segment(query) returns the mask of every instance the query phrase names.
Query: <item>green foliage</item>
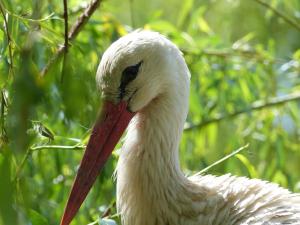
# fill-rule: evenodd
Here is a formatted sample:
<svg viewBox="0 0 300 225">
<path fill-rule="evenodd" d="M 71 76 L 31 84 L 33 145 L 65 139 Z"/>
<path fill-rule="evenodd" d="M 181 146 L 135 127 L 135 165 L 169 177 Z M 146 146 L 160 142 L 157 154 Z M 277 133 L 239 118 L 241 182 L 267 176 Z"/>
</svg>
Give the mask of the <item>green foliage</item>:
<svg viewBox="0 0 300 225">
<path fill-rule="evenodd" d="M 192 174 L 205 168 L 234 150 L 249 143 L 249 147 L 211 168 L 209 172 L 218 175 L 226 173 L 264 179 L 275 182 L 294 191 L 300 191 L 300 104 L 300 41 L 299 18 L 300 4 L 298 0 L 285 0 L 264 1 L 272 5 L 261 4 L 262 0 L 201 0 L 139 1 L 135 0 L 121 1 L 114 0 L 104 1 L 75 39 L 71 39 L 68 53 L 54 62 L 45 75 L 41 77 L 41 72 L 64 41 L 63 2 L 57 0 L 41 1 L 2 0 L 0 4 L 0 135 L 0 224 L 58 224 L 79 163 L 101 100 L 94 81 L 97 66 L 105 49 L 115 40 L 128 32 L 141 27 L 161 32 L 177 44 L 184 54 L 192 75 L 191 80 L 190 109 L 180 147 L 181 165 L 186 174 Z M 115 208 L 115 186 L 112 176 L 118 157 L 117 150 L 108 162 L 76 218 L 72 224 L 121 224 Z M 73 25 L 88 3 L 76 0 L 68 1 L 69 25 Z"/>
<path fill-rule="evenodd" d="M 110 219 L 100 219 L 99 221 L 99 225 L 116 225 L 116 222 L 114 220 Z"/>
</svg>

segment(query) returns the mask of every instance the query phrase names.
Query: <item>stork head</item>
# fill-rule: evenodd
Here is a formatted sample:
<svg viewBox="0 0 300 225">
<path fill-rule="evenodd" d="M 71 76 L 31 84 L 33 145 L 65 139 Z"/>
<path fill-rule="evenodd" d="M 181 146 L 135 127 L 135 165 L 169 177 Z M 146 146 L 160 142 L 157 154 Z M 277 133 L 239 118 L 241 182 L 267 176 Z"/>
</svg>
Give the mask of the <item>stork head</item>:
<svg viewBox="0 0 300 225">
<path fill-rule="evenodd" d="M 174 52 L 179 53 L 180 52 L 176 46 L 163 36 L 158 33 L 149 31 L 136 31 L 121 38 L 110 46 L 103 55 L 103 56 L 99 65 L 96 78 L 98 86 L 102 94 L 103 99 L 115 103 L 122 101 L 128 102 L 128 110 L 135 113 L 144 107 L 153 99 L 162 92 L 163 92 L 170 83 L 174 77 L 169 76 L 171 68 L 174 63 Z"/>
<path fill-rule="evenodd" d="M 61 225 L 67 225 L 70 223 L 77 212 L 97 177 L 106 160 L 107 160 L 130 121 L 136 113 L 145 107 L 155 98 L 161 93 L 166 91 L 174 80 L 175 74 L 171 75 L 170 70 L 174 70 L 179 69 L 176 64 L 183 64 L 183 69 L 188 71 L 179 51 L 177 47 L 163 36 L 157 33 L 149 31 L 136 31 L 121 38 L 112 44 L 106 51 L 103 56 L 99 65 L 96 78 L 97 84 L 102 94 L 103 103 L 100 115 L 94 126 L 91 136 L 79 168 L 63 217 L 61 221 Z"/>
</svg>

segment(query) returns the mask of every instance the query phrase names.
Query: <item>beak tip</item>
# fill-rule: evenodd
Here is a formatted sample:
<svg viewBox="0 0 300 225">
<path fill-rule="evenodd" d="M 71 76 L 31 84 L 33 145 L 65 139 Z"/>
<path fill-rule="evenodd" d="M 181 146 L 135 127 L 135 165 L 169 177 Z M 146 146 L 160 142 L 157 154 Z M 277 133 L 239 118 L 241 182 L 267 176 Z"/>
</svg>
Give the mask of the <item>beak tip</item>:
<svg viewBox="0 0 300 225">
<path fill-rule="evenodd" d="M 60 225 L 69 225 L 72 221 L 75 216 L 75 215 L 77 211 L 74 212 L 71 208 L 70 210 L 70 206 L 68 203 L 67 206 L 64 211 L 63 215 L 60 222 Z"/>
<path fill-rule="evenodd" d="M 60 225 L 69 225 L 71 221 L 67 219 L 66 214 L 64 214 L 61 220 Z"/>
</svg>

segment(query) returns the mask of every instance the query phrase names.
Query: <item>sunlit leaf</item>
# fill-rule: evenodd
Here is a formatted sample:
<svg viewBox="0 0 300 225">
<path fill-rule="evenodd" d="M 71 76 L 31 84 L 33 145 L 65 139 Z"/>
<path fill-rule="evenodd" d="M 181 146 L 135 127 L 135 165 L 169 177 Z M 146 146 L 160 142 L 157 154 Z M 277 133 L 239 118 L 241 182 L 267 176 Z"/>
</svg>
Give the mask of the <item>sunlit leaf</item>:
<svg viewBox="0 0 300 225">
<path fill-rule="evenodd" d="M 251 163 L 244 155 L 240 154 L 236 154 L 235 157 L 239 159 L 244 165 L 247 169 L 251 178 L 257 178 L 258 176 L 257 172 L 255 168 Z"/>
<path fill-rule="evenodd" d="M 198 23 L 200 30 L 208 34 L 211 34 L 212 32 L 211 28 L 210 27 L 206 21 L 203 17 L 201 17 L 198 19 Z"/>
<path fill-rule="evenodd" d="M 29 215 L 32 225 L 47 225 L 49 224 L 46 218 L 40 214 L 36 211 L 32 209 L 29 210 Z"/>
<path fill-rule="evenodd" d="M 177 25 L 178 27 L 182 27 L 188 16 L 188 14 L 192 11 L 193 3 L 194 5 L 194 0 L 185 0 L 187 1 L 182 1 L 182 7 L 180 11 L 180 14 L 178 18 Z"/>
</svg>

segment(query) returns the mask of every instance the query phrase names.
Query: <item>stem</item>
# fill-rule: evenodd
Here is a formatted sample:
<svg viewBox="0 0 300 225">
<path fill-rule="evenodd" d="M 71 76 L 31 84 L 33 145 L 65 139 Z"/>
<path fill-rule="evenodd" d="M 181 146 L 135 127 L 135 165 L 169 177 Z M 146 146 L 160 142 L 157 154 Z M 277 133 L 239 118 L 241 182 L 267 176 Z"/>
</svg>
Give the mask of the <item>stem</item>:
<svg viewBox="0 0 300 225">
<path fill-rule="evenodd" d="M 288 102 L 293 101 L 300 100 L 300 92 L 296 92 L 296 93 L 289 94 L 284 96 L 271 98 L 270 99 L 266 101 L 260 100 L 252 103 L 249 108 L 243 109 L 244 110 L 239 110 L 230 114 L 221 114 L 213 118 L 208 119 L 201 122 L 197 124 L 195 124 L 185 128 L 185 131 L 191 131 L 189 130 L 199 129 L 212 123 L 217 123 L 223 120 L 235 117 L 241 114 L 247 113 L 275 106 L 287 103 Z"/>
<path fill-rule="evenodd" d="M 247 60 L 260 61 L 264 62 L 266 61 L 269 63 L 277 63 L 281 64 L 286 63 L 286 60 L 285 60 L 281 58 L 266 57 L 254 51 L 235 50 L 229 49 L 215 49 L 217 50 L 211 49 L 205 49 L 201 51 L 196 51 L 188 49 L 181 49 L 181 51 L 185 54 L 195 56 L 203 56 L 201 55 L 224 58 L 235 57 L 239 57 Z"/>
<path fill-rule="evenodd" d="M 12 75 L 14 75 L 13 66 L 14 68 L 13 62 L 12 45 L 12 41 L 8 28 L 8 22 L 4 12 L 4 6 L 3 8 L 1 1 L 0 4 L 0 10 L 4 20 L 5 32 L 7 37 L 7 41 L 9 53 L 9 58 L 10 60 L 9 67 Z"/>
<path fill-rule="evenodd" d="M 40 146 L 35 146 L 30 148 L 32 152 L 33 151 L 36 151 L 48 149 L 56 149 L 73 150 L 78 150 L 83 149 L 87 146 L 81 145 L 68 146 L 58 145 L 42 145 Z"/>
<path fill-rule="evenodd" d="M 39 19 L 35 19 L 29 18 L 16 14 L 15 14 L 7 9 L 5 8 L 4 7 L 5 12 L 10 15 L 10 16 L 20 20 L 23 20 L 31 22 L 42 22 L 53 19 L 57 20 L 61 20 L 57 18 L 52 18 L 55 14 L 54 12 L 43 18 Z"/>
<path fill-rule="evenodd" d="M 92 0 L 90 4 L 85 10 L 79 17 L 73 25 L 70 30 L 68 34 L 68 41 L 70 41 L 74 40 L 83 28 L 93 14 L 100 5 L 100 2 L 101 4 L 102 0 Z M 60 45 L 60 47 L 58 49 L 50 59 L 46 65 L 42 70 L 41 72 L 41 76 L 45 76 L 48 71 L 53 64 L 57 61 L 65 50 L 66 46 L 64 45 Z"/>
<path fill-rule="evenodd" d="M 68 46 L 69 48 L 68 39 L 69 41 L 68 34 L 68 13 L 67 0 L 63 0 L 64 4 L 64 22 L 65 26 L 64 39 L 64 50 L 63 61 L 61 77 L 61 82 L 63 82 L 64 77 L 67 71 L 66 70 L 67 60 Z"/>
<path fill-rule="evenodd" d="M 27 150 L 18 168 L 17 169 L 16 176 L 15 174 L 14 182 L 18 180 L 20 176 L 22 170 L 28 158 L 32 153 L 32 152 L 37 151 L 48 149 L 55 149 L 72 150 L 80 150 L 85 148 L 85 146 L 83 145 L 66 146 L 60 145 L 42 145 L 40 146 L 33 146 L 27 149 Z"/>
<path fill-rule="evenodd" d="M 21 163 L 17 169 L 17 171 L 15 177 L 13 181 L 16 182 L 19 178 L 22 170 L 25 164 L 25 163 L 30 155 L 31 154 L 31 150 L 32 149 L 28 148 L 21 162 Z"/>
<path fill-rule="evenodd" d="M 287 23 L 295 28 L 299 31 L 300 31 L 300 27 L 299 23 L 298 23 L 294 20 L 289 17 L 280 11 L 273 7 L 273 6 L 262 0 L 253 0 L 265 7 L 272 11 L 272 12 L 282 19 Z"/>
<path fill-rule="evenodd" d="M 192 176 L 197 176 L 202 174 L 206 172 L 213 167 L 223 162 L 228 159 L 237 154 L 243 150 L 249 147 L 249 143 L 244 146 L 243 146 L 229 154 L 217 161 L 210 165 L 194 175 Z"/>
<path fill-rule="evenodd" d="M 65 31 L 64 33 L 65 37 L 64 42 L 65 40 L 64 45 L 64 49 L 65 55 L 68 51 L 68 7 L 67 0 L 63 0 L 64 6 L 64 17 Z"/>
</svg>

